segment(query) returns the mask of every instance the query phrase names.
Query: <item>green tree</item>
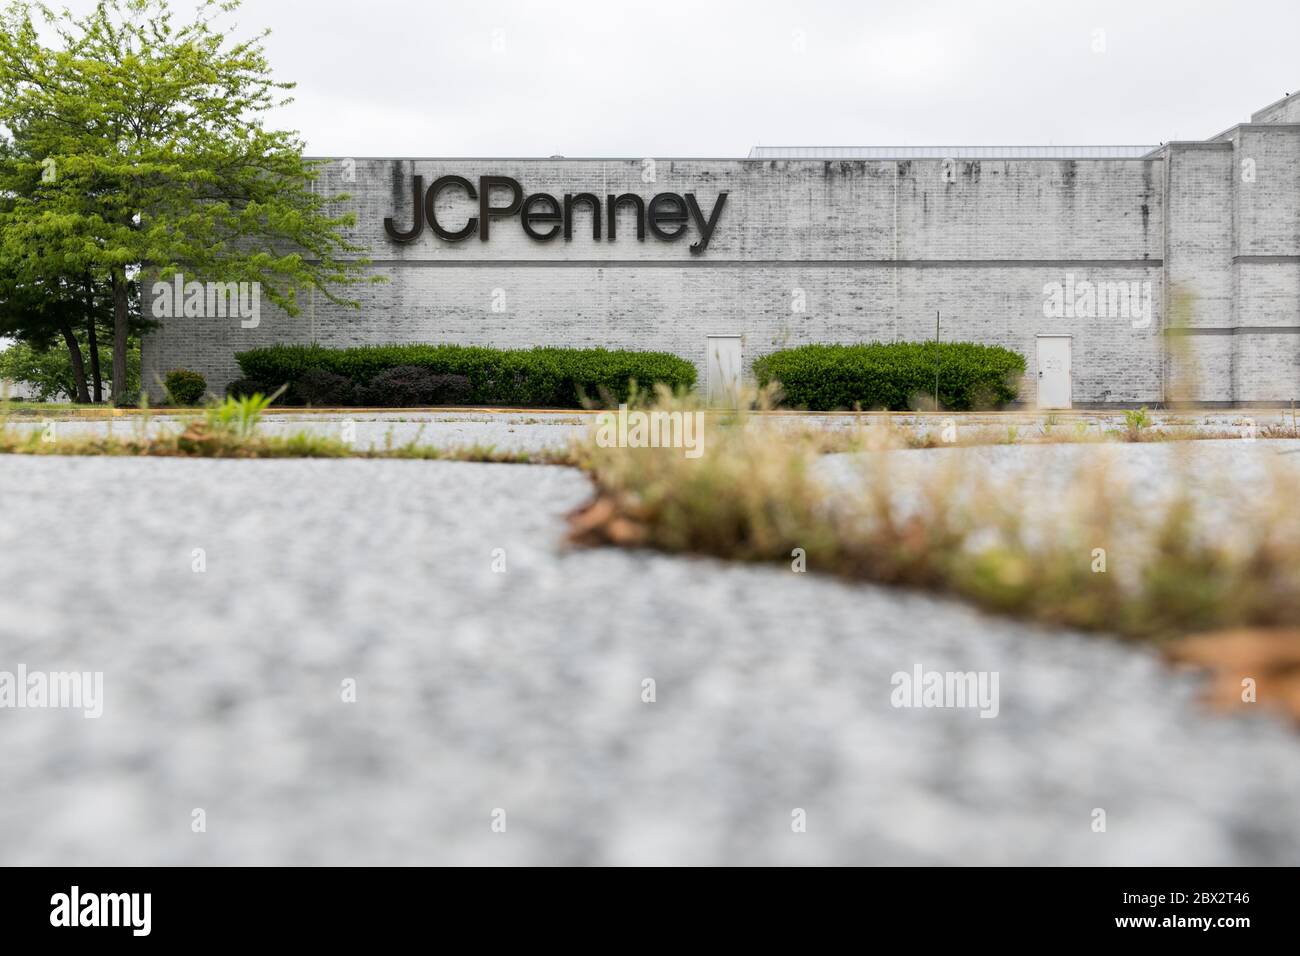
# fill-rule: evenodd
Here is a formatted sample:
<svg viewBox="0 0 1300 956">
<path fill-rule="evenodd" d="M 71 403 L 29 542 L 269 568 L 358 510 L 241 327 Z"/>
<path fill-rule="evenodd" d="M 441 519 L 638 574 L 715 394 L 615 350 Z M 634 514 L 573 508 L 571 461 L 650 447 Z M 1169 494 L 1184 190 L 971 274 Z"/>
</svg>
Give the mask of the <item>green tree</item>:
<svg viewBox="0 0 1300 956">
<path fill-rule="evenodd" d="M 0 342 L 0 379 L 25 386 L 39 401 L 82 400 L 78 397 L 92 385 L 84 376 L 87 372 L 84 362 L 79 373 L 74 370 L 70 350 L 51 346 L 43 350 L 26 341 L 19 341 L 6 346 Z M 140 358 L 139 341 L 134 336 L 129 340 L 126 395 L 131 396 L 138 394 L 140 389 Z M 98 350 L 91 349 L 86 333 L 77 333 L 78 343 L 87 357 L 95 356 L 97 350 L 102 361 L 109 358 L 106 346 L 100 346 Z"/>
<path fill-rule="evenodd" d="M 333 302 L 358 307 L 340 294 L 344 287 L 362 281 L 360 249 L 342 235 L 355 217 L 333 211 L 349 197 L 317 192 L 318 168 L 302 158 L 302 143 L 295 132 L 269 129 L 265 114 L 285 102 L 293 84 L 274 81 L 262 44 L 266 31 L 240 42 L 218 28 L 216 20 L 238 8 L 238 0 L 206 0 L 191 22 L 178 24 L 165 0 L 102 0 L 82 19 L 36 3 L 13 0 L 0 17 L 0 124 L 9 134 L 0 161 L 0 270 L 30 289 L 51 275 L 71 287 L 87 275 L 110 291 L 113 317 L 112 400 L 125 401 L 132 281 L 147 276 L 167 280 L 179 273 L 206 281 L 259 283 L 262 297 L 296 316 L 300 290 L 317 289 Z"/>
<path fill-rule="evenodd" d="M 81 342 L 77 335 L 82 321 L 82 306 L 67 286 L 56 277 L 44 282 L 19 282 L 10 277 L 0 278 L 0 334 L 11 336 L 30 349 L 33 354 L 43 354 L 51 351 L 59 339 L 68 352 L 62 363 L 68 371 L 65 381 L 72 389 L 68 394 L 70 399 L 80 402 L 90 402 Z"/>
<path fill-rule="evenodd" d="M 28 342 L 17 342 L 5 346 L 0 342 L 0 380 L 23 386 L 41 402 L 67 398 L 77 388 L 67 353 L 52 349 L 41 352 Z"/>
<path fill-rule="evenodd" d="M 101 402 L 103 397 L 103 368 L 111 363 L 111 353 L 101 354 L 100 342 L 111 342 L 114 319 L 110 287 L 104 282 L 96 282 L 88 273 L 78 282 L 71 282 L 64 276 L 21 277 L 5 270 L 0 261 L 0 338 L 9 338 L 30 347 L 33 354 L 44 355 L 61 342 L 67 353 L 61 361 L 57 358 L 50 360 L 68 369 L 69 381 L 76 389 L 67 393 L 70 399 L 80 402 Z M 131 282 L 129 301 L 131 307 L 130 340 L 138 349 L 138 335 L 157 323 L 138 319 L 138 287 Z"/>
</svg>

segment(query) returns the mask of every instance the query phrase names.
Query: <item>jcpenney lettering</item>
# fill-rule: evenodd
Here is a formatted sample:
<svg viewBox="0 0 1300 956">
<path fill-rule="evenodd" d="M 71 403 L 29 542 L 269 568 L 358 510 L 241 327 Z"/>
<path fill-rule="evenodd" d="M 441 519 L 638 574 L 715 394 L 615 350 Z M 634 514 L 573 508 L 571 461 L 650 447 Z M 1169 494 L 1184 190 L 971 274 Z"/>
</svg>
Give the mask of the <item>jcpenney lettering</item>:
<svg viewBox="0 0 1300 956">
<path fill-rule="evenodd" d="M 452 242 L 464 241 L 477 233 L 481 242 L 489 239 L 492 220 L 518 217 L 523 231 L 534 240 L 545 242 L 559 238 L 572 239 L 576 210 L 583 206 L 590 216 L 593 239 L 602 240 L 602 218 L 605 223 L 605 238 L 611 242 L 617 238 L 618 214 L 621 209 L 633 210 L 637 240 L 645 240 L 647 231 L 660 241 L 677 241 L 693 230 L 698 239 L 689 246 L 692 255 L 705 251 L 720 218 L 728 193 L 720 191 L 707 217 L 693 193 L 658 193 L 647 201 L 635 193 L 607 194 L 602 217 L 602 199 L 593 193 L 564 194 L 561 198 L 545 193 L 526 194 L 518 181 L 507 176 L 481 176 L 476 185 L 464 177 L 453 175 L 439 176 L 425 191 L 423 176 L 413 176 L 412 226 L 402 231 L 390 216 L 383 221 L 386 234 L 395 242 L 408 243 L 421 236 L 426 222 L 439 238 Z M 439 221 L 435 209 L 439 196 L 448 189 L 461 192 L 470 203 L 477 203 L 478 216 L 470 215 L 453 226 Z M 493 191 L 510 196 L 508 202 L 493 205 Z"/>
</svg>

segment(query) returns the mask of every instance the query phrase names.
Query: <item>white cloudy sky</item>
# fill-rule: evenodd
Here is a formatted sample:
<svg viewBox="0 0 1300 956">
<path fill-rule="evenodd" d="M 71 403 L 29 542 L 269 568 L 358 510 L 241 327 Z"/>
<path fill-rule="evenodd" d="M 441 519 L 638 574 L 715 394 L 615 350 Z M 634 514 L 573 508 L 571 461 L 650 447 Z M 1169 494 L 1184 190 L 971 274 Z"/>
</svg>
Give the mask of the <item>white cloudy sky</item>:
<svg viewBox="0 0 1300 956">
<path fill-rule="evenodd" d="M 269 26 L 268 52 L 279 78 L 297 81 L 296 103 L 277 114 L 278 124 L 300 130 L 313 155 L 474 156 L 736 156 L 762 145 L 1144 144 L 1211 136 L 1290 91 L 1300 96 L 1300 4 L 1295 0 L 1128 0 L 1121 2 L 1038 0 L 812 0 L 802 3 L 761 0 L 247 0 L 235 18 L 244 32 Z"/>
</svg>

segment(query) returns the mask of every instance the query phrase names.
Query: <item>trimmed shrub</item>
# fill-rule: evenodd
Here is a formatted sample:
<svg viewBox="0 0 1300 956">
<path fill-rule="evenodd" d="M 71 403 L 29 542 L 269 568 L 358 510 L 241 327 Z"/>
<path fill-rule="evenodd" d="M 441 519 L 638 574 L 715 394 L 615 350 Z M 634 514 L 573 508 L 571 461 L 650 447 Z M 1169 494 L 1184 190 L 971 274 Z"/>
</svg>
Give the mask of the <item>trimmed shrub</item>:
<svg viewBox="0 0 1300 956">
<path fill-rule="evenodd" d="M 473 389 L 468 376 L 457 374 L 434 375 L 436 386 L 437 405 L 467 405 L 472 403 Z"/>
<path fill-rule="evenodd" d="M 255 380 L 245 377 L 233 381 L 226 386 L 225 393 L 227 397 L 238 399 L 256 394 L 269 395 L 273 393 L 275 389 Z"/>
<path fill-rule="evenodd" d="M 291 390 L 291 400 L 284 404 L 300 404 L 321 407 L 330 407 L 345 406 L 354 403 L 354 388 L 351 380 L 344 376 L 320 369 L 306 371 L 294 384 Z M 263 394 L 270 395 L 271 391 L 264 391 Z"/>
<path fill-rule="evenodd" d="M 403 407 L 424 406 L 438 404 L 441 376 L 421 366 L 407 365 L 391 368 L 379 373 L 361 390 L 362 402 L 368 405 L 391 407 Z"/>
<path fill-rule="evenodd" d="M 206 379 L 200 374 L 187 369 L 180 368 L 169 372 L 164 378 L 164 386 L 169 403 L 181 406 L 196 406 L 203 398 L 207 390 Z"/>
<path fill-rule="evenodd" d="M 850 345 L 811 345 L 779 351 L 755 360 L 753 370 L 760 387 L 776 381 L 782 388 L 784 405 L 812 410 L 861 409 L 909 410 L 934 399 L 937 371 L 940 408 L 959 411 L 1000 407 L 1016 399 L 1026 366 L 1024 356 L 1002 347 L 966 343 L 927 342 L 921 343 L 877 343 Z"/>
<path fill-rule="evenodd" d="M 308 346 L 279 345 L 242 352 L 235 356 L 246 378 L 256 382 L 298 383 L 309 371 L 324 371 L 348 378 L 355 389 L 354 400 L 385 405 L 370 388 L 381 374 L 402 367 L 416 367 L 440 377 L 437 388 L 426 379 L 417 387 L 412 373 L 384 380 L 383 389 L 394 389 L 399 378 L 412 388 L 432 388 L 435 398 L 414 404 L 461 404 L 548 407 L 582 407 L 583 400 L 619 402 L 627 400 L 633 382 L 646 389 L 660 382 L 675 390 L 689 388 L 695 383 L 696 371 L 691 363 L 669 353 L 550 348 L 503 350 L 471 346 L 439 345 L 372 346 L 343 349 Z"/>
</svg>

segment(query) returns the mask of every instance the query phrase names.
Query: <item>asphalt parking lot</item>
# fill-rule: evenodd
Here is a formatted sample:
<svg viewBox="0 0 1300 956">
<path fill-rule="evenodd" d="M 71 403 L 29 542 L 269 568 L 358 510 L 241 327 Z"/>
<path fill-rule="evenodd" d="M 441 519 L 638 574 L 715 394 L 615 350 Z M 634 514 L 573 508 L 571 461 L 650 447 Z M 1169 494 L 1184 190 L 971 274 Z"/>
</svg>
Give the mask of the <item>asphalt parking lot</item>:
<svg viewBox="0 0 1300 956">
<path fill-rule="evenodd" d="M 1300 738 L 1280 720 L 1210 715 L 1196 701 L 1197 683 L 1140 647 L 988 617 L 953 602 L 795 572 L 646 553 L 565 548 L 563 516 L 590 493 L 583 474 L 559 467 L 415 461 L 241 461 L 0 456 L 0 668 L 103 673 L 103 716 L 59 709 L 0 709 L 0 743 L 8 757 L 0 783 L 0 864 L 382 863 L 840 863 L 1293 864 L 1300 853 Z M 892 676 L 914 670 L 998 673 L 998 713 L 892 705 Z"/>
</svg>

